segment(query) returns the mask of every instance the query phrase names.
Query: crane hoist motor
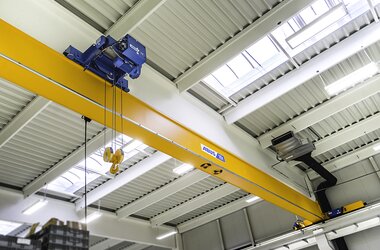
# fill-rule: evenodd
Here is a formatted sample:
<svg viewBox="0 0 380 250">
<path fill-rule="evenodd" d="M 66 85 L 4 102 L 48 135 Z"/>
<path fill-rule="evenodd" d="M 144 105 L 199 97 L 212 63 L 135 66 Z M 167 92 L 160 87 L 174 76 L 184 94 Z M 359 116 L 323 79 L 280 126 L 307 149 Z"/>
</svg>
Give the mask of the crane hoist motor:
<svg viewBox="0 0 380 250">
<path fill-rule="evenodd" d="M 83 53 L 72 46 L 70 46 L 64 51 L 64 55 L 75 62 L 83 66 L 85 70 L 89 70 L 116 86 L 129 93 L 128 80 L 123 78 L 128 74 L 133 79 L 138 78 L 141 72 L 142 66 L 146 61 L 146 51 L 145 47 L 130 35 L 126 35 L 119 40 L 116 40 L 110 36 L 102 36 L 91 46 Z"/>
</svg>

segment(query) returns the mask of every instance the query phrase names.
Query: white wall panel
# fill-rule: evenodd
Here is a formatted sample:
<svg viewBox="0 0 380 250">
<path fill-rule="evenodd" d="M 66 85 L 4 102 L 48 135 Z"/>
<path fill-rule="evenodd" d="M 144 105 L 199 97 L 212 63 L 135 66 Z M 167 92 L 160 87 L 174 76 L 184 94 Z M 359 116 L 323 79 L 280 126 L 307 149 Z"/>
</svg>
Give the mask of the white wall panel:
<svg viewBox="0 0 380 250">
<path fill-rule="evenodd" d="M 186 232 L 182 235 L 183 239 L 184 250 L 220 250 L 221 246 L 220 242 L 221 240 L 219 235 L 216 221 L 214 221 L 209 223 L 190 231 Z"/>
<path fill-rule="evenodd" d="M 380 249 L 380 227 L 376 227 L 358 233 L 347 236 L 345 238 L 347 245 L 350 250 L 376 250 Z"/>
<path fill-rule="evenodd" d="M 253 234 L 256 241 L 258 241 L 272 237 L 292 230 L 292 225 L 296 219 L 295 215 L 292 214 L 282 209 L 267 202 L 263 201 L 256 204 L 252 206 L 247 208 L 247 211 L 249 216 Z"/>
<path fill-rule="evenodd" d="M 220 219 L 220 222 L 223 239 L 224 244 L 226 249 L 230 249 L 247 245 L 251 244 L 248 227 L 243 210 L 241 210 L 226 216 Z"/>
<path fill-rule="evenodd" d="M 345 168 L 333 173 L 338 178 L 338 182 L 336 186 L 332 187 L 327 190 L 327 195 L 333 208 L 349 204 L 358 200 L 362 200 L 368 202 L 372 201 L 380 197 L 380 180 L 376 173 L 374 173 L 374 169 L 368 159 L 355 164 Z M 323 179 L 319 179 L 314 182 L 315 188 Z"/>
</svg>

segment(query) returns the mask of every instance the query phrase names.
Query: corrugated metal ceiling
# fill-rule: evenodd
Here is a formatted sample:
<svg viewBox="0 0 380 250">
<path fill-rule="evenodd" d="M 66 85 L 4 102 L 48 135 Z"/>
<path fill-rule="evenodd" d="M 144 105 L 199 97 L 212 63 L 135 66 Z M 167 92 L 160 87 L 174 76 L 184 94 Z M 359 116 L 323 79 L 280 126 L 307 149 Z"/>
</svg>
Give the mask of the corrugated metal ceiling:
<svg viewBox="0 0 380 250">
<path fill-rule="evenodd" d="M 0 131 L 14 117 L 35 97 L 35 95 L 27 91 L 7 82 L 6 80 L 0 79 Z"/>
<path fill-rule="evenodd" d="M 349 58 L 316 77 L 315 77 L 265 106 L 250 114 L 237 122 L 252 133 L 251 134 L 258 136 L 275 128 L 326 101 L 330 99 L 330 97 L 324 89 L 325 84 L 328 84 L 340 78 L 346 74 L 365 65 L 367 63 L 369 63 L 369 58 L 373 61 L 380 61 L 380 43 L 378 42 L 361 52 Z M 361 109 L 365 106 L 370 105 L 371 113 L 379 111 L 376 98 L 372 100 L 372 105 L 367 102 L 360 104 L 357 106 L 362 114 L 362 117 L 358 118 L 357 120 L 365 118 L 369 111 L 363 110 Z M 348 122 L 345 124 L 341 124 L 341 128 L 351 124 Z M 353 110 L 348 110 L 345 112 L 349 112 Z"/>
<path fill-rule="evenodd" d="M 224 183 L 215 178 L 211 177 L 205 179 L 168 197 L 136 213 L 136 215 L 141 216 L 147 218 L 151 218 L 166 211 L 194 198 L 211 190 L 223 184 Z"/>
<path fill-rule="evenodd" d="M 282 1 L 275 0 L 237 1 L 224 0 L 220 1 L 187 1 L 183 0 L 173 1 L 167 1 L 136 29 L 130 34 L 147 47 L 148 60 L 153 67 L 171 79 L 175 79 L 203 58 L 241 31 L 247 26 Z M 83 1 L 65 0 L 55 0 L 59 3 L 97 29 L 104 33 L 126 12 L 138 2 L 134 0 Z"/>
<path fill-rule="evenodd" d="M 175 219 L 169 222 L 171 224 L 178 225 L 187 221 L 191 219 L 194 219 L 199 216 L 206 213 L 223 206 L 229 203 L 245 196 L 247 196 L 247 193 L 241 190 L 240 190 L 236 192 L 228 195 L 216 201 L 210 203 L 197 209 L 196 209 L 189 213 Z"/>
<path fill-rule="evenodd" d="M 115 191 L 105 197 L 101 201 L 102 206 L 112 210 L 116 210 L 151 192 L 164 185 L 171 182 L 179 176 L 172 172 L 173 167 L 174 168 L 175 161 L 176 160 L 172 159 L 157 167 L 145 174 L 137 178 Z"/>
<path fill-rule="evenodd" d="M 315 157 L 318 161 L 322 162 L 326 162 L 333 159 L 351 152 L 355 150 L 359 149 L 374 142 L 378 142 L 380 138 L 380 129 L 367 133 L 360 137 L 353 139 L 347 143 L 346 143 L 335 148 Z"/>
<path fill-rule="evenodd" d="M 85 0 L 81 1 L 71 0 L 55 0 L 60 4 L 67 9 L 75 14 L 89 24 L 98 30 L 103 33 L 107 30 L 133 6 L 139 0 Z"/>
<path fill-rule="evenodd" d="M 84 129 L 84 125 L 80 115 L 74 113 L 56 104 L 52 103 L 23 128 L 10 140 L 0 149 L 0 156 L 2 159 L 0 162 L 0 171 L 8 174 L 0 176 L 0 182 L 22 188 L 34 179 L 63 159 L 84 143 L 84 139 L 83 135 Z M 88 135 L 90 139 L 104 128 L 93 121 L 88 128 Z"/>
</svg>

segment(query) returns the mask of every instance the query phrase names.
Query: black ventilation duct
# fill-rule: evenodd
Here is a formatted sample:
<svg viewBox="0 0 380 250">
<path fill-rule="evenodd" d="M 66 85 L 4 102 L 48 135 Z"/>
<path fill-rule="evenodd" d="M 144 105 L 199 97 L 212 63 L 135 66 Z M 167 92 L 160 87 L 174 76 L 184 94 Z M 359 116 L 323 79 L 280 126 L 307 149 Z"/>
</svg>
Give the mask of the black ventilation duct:
<svg viewBox="0 0 380 250">
<path fill-rule="evenodd" d="M 300 161 L 304 163 L 311 168 L 316 172 L 323 178 L 326 180 L 322 182 L 318 185 L 316 192 L 316 197 L 321 207 L 323 213 L 325 213 L 331 211 L 332 209 L 325 192 L 326 189 L 333 186 L 337 183 L 337 181 L 336 177 L 327 170 L 313 158 L 311 157 L 311 153 L 309 153 L 295 159 L 296 161 Z"/>
<path fill-rule="evenodd" d="M 308 166 L 320 175 L 320 176 L 326 180 L 322 182 L 318 185 L 316 192 L 316 198 L 320 206 L 323 213 L 326 213 L 332 210 L 330 203 L 326 195 L 326 189 L 335 185 L 336 185 L 337 181 L 336 177 L 315 160 L 311 155 L 311 153 L 315 148 L 313 143 L 306 139 L 301 139 L 295 136 L 293 132 L 290 131 L 280 136 L 272 139 L 272 144 L 276 151 L 279 158 L 286 161 L 298 161 L 302 162 Z M 338 250 L 348 250 L 346 243 L 343 237 L 332 241 L 336 246 Z"/>
</svg>

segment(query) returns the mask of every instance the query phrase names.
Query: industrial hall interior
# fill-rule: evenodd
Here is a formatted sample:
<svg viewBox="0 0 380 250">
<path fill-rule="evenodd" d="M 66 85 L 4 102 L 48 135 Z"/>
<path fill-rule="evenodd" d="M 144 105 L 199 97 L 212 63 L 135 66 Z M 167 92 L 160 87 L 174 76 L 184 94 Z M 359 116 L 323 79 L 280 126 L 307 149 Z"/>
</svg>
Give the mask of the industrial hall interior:
<svg viewBox="0 0 380 250">
<path fill-rule="evenodd" d="M 380 250 L 380 0 L 0 0 L 0 250 L 86 250 Z"/>
</svg>

